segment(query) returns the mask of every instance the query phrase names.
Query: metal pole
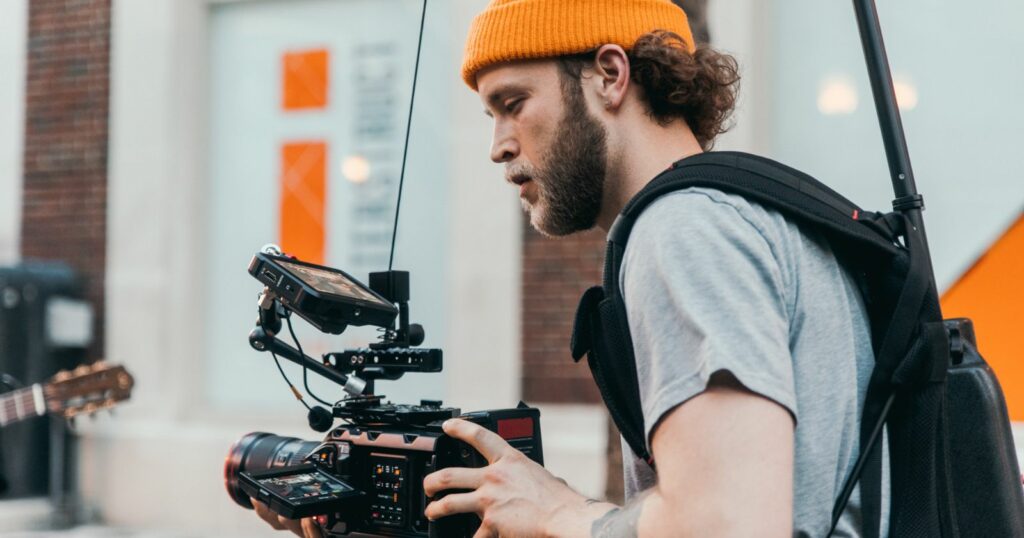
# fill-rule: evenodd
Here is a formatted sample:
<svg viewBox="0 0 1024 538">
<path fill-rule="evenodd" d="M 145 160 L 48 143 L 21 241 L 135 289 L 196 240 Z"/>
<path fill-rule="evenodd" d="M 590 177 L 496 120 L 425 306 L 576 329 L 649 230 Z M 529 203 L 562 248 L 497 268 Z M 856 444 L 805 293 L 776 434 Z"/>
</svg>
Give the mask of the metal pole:
<svg viewBox="0 0 1024 538">
<path fill-rule="evenodd" d="M 921 237 L 925 252 L 918 254 L 925 256 L 933 287 L 935 282 L 922 215 L 923 201 L 917 190 L 902 123 L 898 108 L 888 60 L 883 41 L 875 0 L 853 0 L 862 45 L 895 196 L 894 209 L 905 214 L 913 228 L 907 233 L 917 233 Z"/>
</svg>

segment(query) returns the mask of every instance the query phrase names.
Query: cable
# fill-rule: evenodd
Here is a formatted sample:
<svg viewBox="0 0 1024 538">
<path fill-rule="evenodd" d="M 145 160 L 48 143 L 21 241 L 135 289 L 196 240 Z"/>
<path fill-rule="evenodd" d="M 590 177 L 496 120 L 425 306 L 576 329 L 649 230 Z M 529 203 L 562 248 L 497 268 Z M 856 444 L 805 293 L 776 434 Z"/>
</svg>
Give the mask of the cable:
<svg viewBox="0 0 1024 538">
<path fill-rule="evenodd" d="M 303 382 L 306 393 L 323 405 L 332 406 L 332 404 L 322 399 L 313 393 L 308 384 L 308 377 L 307 375 L 308 369 L 305 362 L 305 355 L 298 339 L 293 329 L 291 321 L 291 314 L 290 312 L 284 317 L 289 331 L 299 353 L 303 358 Z"/>
<path fill-rule="evenodd" d="M 279 371 L 293 393 L 296 397 L 299 402 L 308 410 L 311 409 L 309 405 L 304 399 L 301 394 L 294 386 L 290 381 L 284 371 L 279 361 L 279 359 L 275 353 L 271 352 L 271 354 Z"/>
<path fill-rule="evenodd" d="M 416 57 L 414 69 L 414 75 L 409 108 L 400 176 L 393 231 L 391 250 L 389 260 L 388 271 L 392 270 L 396 240 L 399 215 L 408 151 L 416 89 L 420 59 L 424 30 L 425 17 L 427 5 L 427 0 L 423 0 L 420 26 Z"/>
<path fill-rule="evenodd" d="M 308 410 L 310 407 L 301 394 L 290 381 L 283 369 L 276 354 L 272 351 L 270 352 L 281 375 L 298 401 Z M 261 309 L 258 309 L 258 322 L 260 327 L 266 332 L 268 332 L 263 322 L 263 313 Z"/>
</svg>

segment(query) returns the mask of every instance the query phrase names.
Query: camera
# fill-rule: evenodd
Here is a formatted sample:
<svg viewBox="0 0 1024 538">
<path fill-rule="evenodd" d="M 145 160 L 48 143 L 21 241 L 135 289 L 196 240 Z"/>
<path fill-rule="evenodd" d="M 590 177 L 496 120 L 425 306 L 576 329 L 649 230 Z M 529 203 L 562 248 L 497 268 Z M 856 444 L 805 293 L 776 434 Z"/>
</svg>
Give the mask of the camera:
<svg viewBox="0 0 1024 538">
<path fill-rule="evenodd" d="M 422 326 L 409 323 L 409 272 L 399 271 L 371 272 L 368 287 L 343 271 L 298 260 L 271 246 L 254 255 L 248 272 L 265 286 L 260 296 L 257 326 L 248 336 L 252 348 L 294 362 L 342 386 L 346 396 L 330 408 L 311 406 L 308 417 L 310 427 L 327 435 L 319 442 L 254 431 L 242 437 L 230 449 L 223 468 L 227 494 L 240 506 L 252 508 L 250 497 L 264 503 L 274 512 L 288 518 L 314 517 L 325 536 L 368 537 L 470 537 L 481 523 L 475 514 L 462 514 L 430 521 L 423 514 L 428 501 L 422 483 L 426 475 L 447 467 L 482 467 L 488 462 L 470 445 L 446 435 L 441 426 L 445 420 L 456 417 L 476 423 L 494 432 L 539 464 L 543 464 L 539 411 L 520 402 L 515 408 L 464 413 L 437 400 L 422 400 L 417 405 L 391 403 L 373 392 L 377 380 L 395 380 L 410 372 L 431 373 L 443 370 L 443 350 L 417 347 L 426 337 Z M 294 348 L 277 337 L 284 321 L 290 325 L 292 312 L 324 333 L 339 334 L 349 326 L 373 325 L 382 329 L 380 340 L 362 348 L 324 354 L 320 361 L 305 355 L 297 339 Z"/>
</svg>

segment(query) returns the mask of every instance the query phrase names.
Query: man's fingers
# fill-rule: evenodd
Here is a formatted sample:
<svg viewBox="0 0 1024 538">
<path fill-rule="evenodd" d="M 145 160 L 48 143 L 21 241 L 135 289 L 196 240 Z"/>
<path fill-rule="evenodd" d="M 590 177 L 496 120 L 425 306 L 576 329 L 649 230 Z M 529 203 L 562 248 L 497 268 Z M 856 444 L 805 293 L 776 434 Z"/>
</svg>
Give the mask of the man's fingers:
<svg viewBox="0 0 1024 538">
<path fill-rule="evenodd" d="M 291 531 L 298 536 L 306 538 L 303 528 L 302 521 L 298 520 L 289 519 L 282 516 L 277 516 L 278 520 L 284 528 Z"/>
<path fill-rule="evenodd" d="M 487 527 L 482 525 L 478 530 L 474 533 L 473 538 L 497 538 L 499 537 L 498 533 Z"/>
<path fill-rule="evenodd" d="M 438 500 L 431 502 L 427 507 L 425 511 L 426 517 L 430 520 L 434 520 L 451 515 L 462 513 L 479 513 L 482 508 L 478 496 L 474 493 L 464 493 L 462 494 L 450 494 Z"/>
<path fill-rule="evenodd" d="M 454 467 L 449 467 L 430 474 L 424 480 L 424 490 L 428 498 L 432 497 L 440 492 L 453 489 L 465 489 L 474 490 L 480 487 L 483 482 L 484 473 L 483 469 Z"/>
<path fill-rule="evenodd" d="M 257 515 L 276 530 L 289 530 L 301 537 L 308 538 L 308 535 L 304 533 L 303 522 L 299 520 L 292 520 L 279 515 L 270 510 L 267 505 L 255 499 L 250 498 L 252 504 Z M 316 538 L 320 535 L 311 535 Z"/>
<path fill-rule="evenodd" d="M 254 499 L 250 498 L 254 510 L 258 516 L 270 525 L 277 530 L 284 530 L 285 528 L 280 522 L 277 515 L 269 510 L 267 506 L 261 502 Z"/>
<path fill-rule="evenodd" d="M 313 518 L 306 518 L 301 520 L 301 524 L 304 538 L 323 538 L 319 527 Z"/>
<path fill-rule="evenodd" d="M 486 458 L 489 463 L 494 463 L 510 450 L 514 450 L 507 442 L 495 433 L 474 423 L 460 419 L 450 419 L 443 424 L 443 429 L 447 435 L 461 440 L 471 445 Z"/>
</svg>

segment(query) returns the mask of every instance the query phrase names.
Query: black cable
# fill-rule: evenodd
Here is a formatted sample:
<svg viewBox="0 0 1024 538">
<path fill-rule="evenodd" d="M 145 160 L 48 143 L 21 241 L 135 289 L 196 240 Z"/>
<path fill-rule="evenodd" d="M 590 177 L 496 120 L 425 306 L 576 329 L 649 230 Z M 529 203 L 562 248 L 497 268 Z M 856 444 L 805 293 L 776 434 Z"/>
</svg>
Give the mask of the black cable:
<svg viewBox="0 0 1024 538">
<path fill-rule="evenodd" d="M 424 31 L 425 16 L 427 4 L 427 0 L 423 0 L 420 26 L 417 50 L 414 71 L 414 75 L 409 108 L 400 176 L 393 231 L 391 250 L 389 260 L 388 271 L 392 270 L 397 232 L 398 220 L 405 174 L 412 120 L 421 50 Z"/>
<path fill-rule="evenodd" d="M 298 401 L 308 410 L 311 409 L 309 405 L 297 392 L 293 385 L 288 378 L 283 369 L 276 354 L 272 352 L 270 352 L 280 373 L 290 388 L 297 396 Z"/>
<path fill-rule="evenodd" d="M 308 403 L 304 399 L 301 394 L 290 381 L 288 377 L 285 373 L 279 361 L 279 359 L 275 353 L 271 351 L 272 356 L 282 377 L 286 382 L 296 399 L 308 410 L 310 407 Z M 267 333 L 267 330 L 263 323 L 262 311 L 258 311 L 258 322 L 263 331 Z"/>
<path fill-rule="evenodd" d="M 289 311 L 288 315 L 284 316 L 288 329 L 299 353 L 303 358 L 303 382 L 305 390 L 309 395 L 320 403 L 327 406 L 332 406 L 331 403 L 322 399 L 313 393 L 308 384 L 308 369 L 305 362 L 305 355 L 298 339 L 293 329 L 291 321 L 291 314 Z"/>
</svg>

